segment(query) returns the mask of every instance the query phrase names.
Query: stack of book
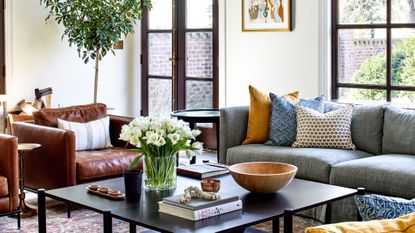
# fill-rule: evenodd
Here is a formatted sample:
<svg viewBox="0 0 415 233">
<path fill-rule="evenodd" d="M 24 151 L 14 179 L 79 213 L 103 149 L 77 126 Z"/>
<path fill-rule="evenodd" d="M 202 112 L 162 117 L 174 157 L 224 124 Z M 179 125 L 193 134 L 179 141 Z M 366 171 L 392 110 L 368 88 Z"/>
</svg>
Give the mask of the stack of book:
<svg viewBox="0 0 415 233">
<path fill-rule="evenodd" d="M 164 198 L 159 204 L 159 212 L 168 214 L 187 219 L 195 221 L 207 218 L 234 211 L 242 209 L 242 202 L 238 196 L 226 194 L 220 194 L 219 200 L 210 201 L 198 199 L 192 199 L 189 203 L 185 204 L 180 203 L 180 196 L 182 195 L 177 195 Z"/>
</svg>

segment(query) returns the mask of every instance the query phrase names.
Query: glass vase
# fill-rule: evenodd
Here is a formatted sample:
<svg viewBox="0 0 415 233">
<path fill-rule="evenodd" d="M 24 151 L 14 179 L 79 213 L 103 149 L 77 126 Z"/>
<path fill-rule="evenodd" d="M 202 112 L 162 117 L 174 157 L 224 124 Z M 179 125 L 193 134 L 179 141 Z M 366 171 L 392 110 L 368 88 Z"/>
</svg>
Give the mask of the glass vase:
<svg viewBox="0 0 415 233">
<path fill-rule="evenodd" d="M 168 190 L 176 188 L 176 155 L 160 156 L 148 155 L 144 155 L 144 161 L 143 166 L 144 170 L 143 177 L 144 184 L 144 188 L 148 190 L 153 190 L 157 191 L 162 190 Z"/>
</svg>

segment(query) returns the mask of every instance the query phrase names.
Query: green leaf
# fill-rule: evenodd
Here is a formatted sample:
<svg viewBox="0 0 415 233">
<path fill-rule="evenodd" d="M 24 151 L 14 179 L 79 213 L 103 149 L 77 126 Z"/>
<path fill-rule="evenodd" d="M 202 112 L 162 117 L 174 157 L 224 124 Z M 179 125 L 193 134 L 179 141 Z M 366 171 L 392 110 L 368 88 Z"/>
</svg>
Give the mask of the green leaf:
<svg viewBox="0 0 415 233">
<path fill-rule="evenodd" d="M 141 154 L 137 156 L 131 161 L 131 162 L 128 168 L 128 170 L 132 170 L 135 169 L 139 161 L 143 155 Z"/>
</svg>

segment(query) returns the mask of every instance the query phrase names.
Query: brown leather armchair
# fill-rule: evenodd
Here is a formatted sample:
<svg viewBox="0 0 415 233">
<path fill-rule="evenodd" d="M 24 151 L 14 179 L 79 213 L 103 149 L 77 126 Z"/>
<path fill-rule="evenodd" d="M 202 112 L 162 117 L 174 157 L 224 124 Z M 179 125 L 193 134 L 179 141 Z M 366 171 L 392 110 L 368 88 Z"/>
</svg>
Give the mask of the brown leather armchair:
<svg viewBox="0 0 415 233">
<path fill-rule="evenodd" d="M 0 216 L 15 215 L 17 214 L 18 228 L 20 228 L 20 212 L 18 198 L 19 193 L 18 174 L 18 141 L 16 137 L 11 136 L 3 134 L 0 134 Z"/>
<path fill-rule="evenodd" d="M 51 189 L 75 185 L 81 183 L 104 179 L 117 176 L 121 176 L 123 171 L 127 168 L 132 159 L 136 156 L 136 153 L 131 152 L 125 147 L 126 143 L 122 141 L 118 140 L 122 125 L 130 122 L 133 118 L 116 116 L 110 116 L 110 131 L 111 143 L 115 147 L 95 150 L 81 151 L 75 151 L 75 135 L 73 131 L 65 130 L 57 128 L 57 118 L 69 121 L 86 122 L 107 116 L 106 107 L 103 103 L 56 109 L 42 109 L 34 115 L 34 124 L 28 123 L 16 122 L 12 125 L 14 134 L 19 138 L 19 142 L 34 143 L 38 143 L 43 146 L 36 150 L 25 153 L 24 166 L 24 170 L 25 186 L 32 189 Z"/>
</svg>

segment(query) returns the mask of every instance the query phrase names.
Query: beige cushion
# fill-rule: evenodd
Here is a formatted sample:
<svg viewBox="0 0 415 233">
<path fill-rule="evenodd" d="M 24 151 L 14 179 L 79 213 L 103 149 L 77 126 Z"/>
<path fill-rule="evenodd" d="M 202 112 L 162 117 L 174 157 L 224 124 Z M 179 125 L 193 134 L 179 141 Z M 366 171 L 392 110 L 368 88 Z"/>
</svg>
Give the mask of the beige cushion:
<svg viewBox="0 0 415 233">
<path fill-rule="evenodd" d="M 351 132 L 351 120 L 354 107 L 351 104 L 343 108 L 323 114 L 311 109 L 298 106 L 296 107 L 297 119 L 297 134 L 295 143 L 291 146 L 298 148 L 303 147 L 333 148 L 356 150 L 356 146 L 352 143 Z"/>
</svg>

